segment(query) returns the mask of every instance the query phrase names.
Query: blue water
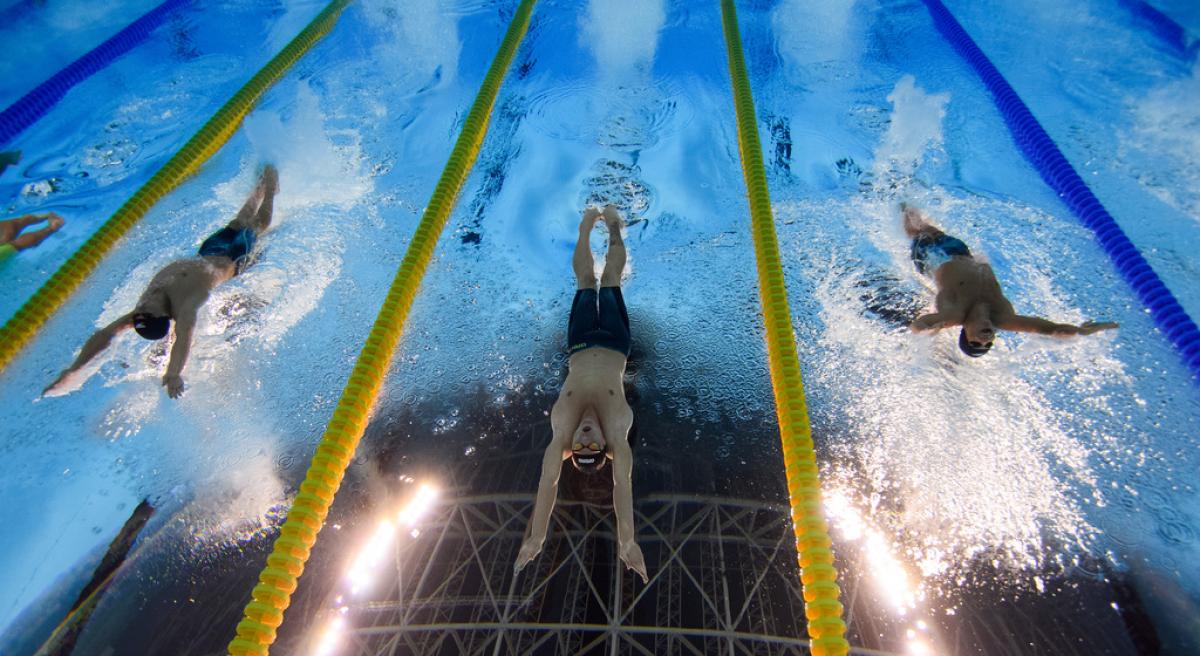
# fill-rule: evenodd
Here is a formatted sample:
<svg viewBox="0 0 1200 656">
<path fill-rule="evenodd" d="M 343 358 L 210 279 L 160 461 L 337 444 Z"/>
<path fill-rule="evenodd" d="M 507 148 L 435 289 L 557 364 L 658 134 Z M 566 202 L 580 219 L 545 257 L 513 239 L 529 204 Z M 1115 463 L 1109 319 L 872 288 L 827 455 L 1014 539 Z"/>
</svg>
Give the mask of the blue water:
<svg viewBox="0 0 1200 656">
<path fill-rule="evenodd" d="M 1024 161 L 978 79 L 939 36 L 921 2 L 784 2 L 739 6 L 831 523 L 860 624 L 870 647 L 900 652 L 916 632 L 939 653 L 1008 653 L 939 636 L 935 626 L 1021 594 L 1070 599 L 1053 578 L 1124 576 L 1139 590 L 1162 638 L 1185 646 L 1200 598 L 1198 469 L 1199 397 L 1179 359 L 1087 232 Z M 5 421 L 0 499 L 0 626 L 56 609 L 46 595 L 72 596 L 136 503 L 147 496 L 160 508 L 141 547 L 192 579 L 199 601 L 224 595 L 233 621 L 246 597 L 204 580 L 245 554 L 251 571 L 313 451 L 505 28 L 514 3 L 465 0 L 400 4 L 367 0 L 351 5 L 334 31 L 269 92 L 226 147 L 136 226 L 0 379 Z M 742 434 L 715 428 L 731 417 L 771 426 L 772 404 L 719 11 L 712 3 L 543 1 L 493 113 L 489 135 L 423 284 L 347 489 L 362 493 L 381 440 L 403 427 L 412 459 L 437 451 L 448 468 L 522 432 L 521 426 L 476 431 L 462 424 L 478 405 L 500 415 L 556 394 L 565 364 L 560 351 L 573 283 L 568 264 L 581 205 L 613 201 L 629 214 L 626 295 L 643 360 L 634 383 L 645 401 L 634 410 L 690 429 L 659 436 L 677 449 L 711 450 L 716 477 L 744 480 L 743 497 L 779 499 L 778 447 L 769 430 Z M 1200 161 L 1197 146 L 1200 69 L 1164 47 L 1116 3 L 1095 0 L 1060 8 L 1032 2 L 948 2 L 1192 316 L 1200 317 Z M 189 9 L 124 58 L 83 84 L 16 142 L 25 158 L 0 178 L 5 213 L 56 211 L 69 221 L 60 235 L 4 264 L 0 316 L 6 317 L 323 4 L 230 2 Z M 219 289 L 205 306 L 181 401 L 168 400 L 157 383 L 166 359 L 162 346 L 124 338 L 103 356 L 82 388 L 64 397 L 34 400 L 90 333 L 127 310 L 157 268 L 188 253 L 235 212 L 267 159 L 281 169 L 276 221 L 252 270 Z M 915 336 L 877 317 L 861 298 L 865 289 L 929 305 L 933 291 L 911 268 L 896 206 L 912 201 L 991 262 L 1018 311 L 1063 320 L 1114 319 L 1122 329 L 1077 341 L 1004 334 L 989 357 L 967 363 L 948 336 Z M 0 89 L 0 99 L 14 98 L 147 10 L 136 2 L 86 21 L 78 11 L 12 7 L 8 37 L 56 31 L 74 55 L 3 61 L 24 77 Z M 148 596 L 136 602 L 174 625 L 194 623 L 185 599 Z M 298 594 L 320 600 L 339 573 L 333 557 L 311 566 Z M 1199 21 L 1188 3 L 1162 3 L 1162 9 L 1193 30 Z M 232 635 L 232 622 L 209 630 L 210 652 Z M 963 601 L 963 588 L 996 592 L 985 604 Z M 125 586 L 153 590 L 145 568 Z"/>
</svg>

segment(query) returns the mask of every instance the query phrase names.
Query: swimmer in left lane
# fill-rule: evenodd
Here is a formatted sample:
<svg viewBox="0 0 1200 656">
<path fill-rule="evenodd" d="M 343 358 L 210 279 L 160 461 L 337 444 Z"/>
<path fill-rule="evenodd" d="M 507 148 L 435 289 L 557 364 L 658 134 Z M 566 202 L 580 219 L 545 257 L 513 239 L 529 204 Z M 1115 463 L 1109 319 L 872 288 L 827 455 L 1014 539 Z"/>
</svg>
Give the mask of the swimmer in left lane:
<svg viewBox="0 0 1200 656">
<path fill-rule="evenodd" d="M 196 256 L 172 262 L 156 273 L 133 309 L 96 333 L 87 340 L 76 359 L 43 393 L 52 395 L 72 385 L 77 372 L 108 346 L 116 335 L 130 327 L 146 340 L 158 340 L 167 336 L 174 321 L 175 339 L 162 383 L 171 398 L 179 398 L 184 388 L 182 374 L 188 355 L 199 309 L 207 300 L 212 289 L 242 272 L 249 263 L 257 237 L 270 227 L 274 197 L 278 190 L 278 174 L 273 166 L 267 165 L 262 172 L 256 188 L 233 220 L 202 243 Z"/>
</svg>

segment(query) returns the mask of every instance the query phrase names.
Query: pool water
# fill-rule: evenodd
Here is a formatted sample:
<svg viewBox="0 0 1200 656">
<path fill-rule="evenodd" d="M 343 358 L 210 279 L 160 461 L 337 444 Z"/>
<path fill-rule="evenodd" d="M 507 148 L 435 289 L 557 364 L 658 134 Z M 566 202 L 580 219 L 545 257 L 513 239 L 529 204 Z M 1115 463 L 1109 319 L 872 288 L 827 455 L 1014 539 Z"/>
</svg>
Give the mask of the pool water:
<svg viewBox="0 0 1200 656">
<path fill-rule="evenodd" d="M 484 146 L 437 249 L 360 448 L 281 629 L 277 653 L 318 653 L 331 617 L 345 618 L 331 653 L 685 653 L 753 645 L 756 653 L 803 653 L 782 471 L 718 3 L 542 0 L 496 104 Z M 865 653 L 1191 653 L 1200 648 L 1199 394 L 1183 363 L 1088 232 L 1024 160 L 980 80 L 942 38 L 919 1 L 741 2 L 739 14 L 852 642 Z M 0 602 L 0 652 L 30 652 L 50 635 L 135 507 L 146 498 L 157 508 L 78 639 L 77 652 L 211 654 L 223 650 L 516 5 L 513 1 L 449 0 L 403 3 L 362 0 L 262 100 L 226 146 L 136 225 L 0 378 L 4 412 Z M 1062 7 L 1021 1 L 946 3 L 1010 82 L 1192 317 L 1200 316 L 1200 166 L 1196 146 L 1200 67 L 1163 44 L 1120 3 L 1093 0 Z M 144 43 L 81 85 L 15 141 L 23 160 L 0 176 L 5 215 L 57 211 L 68 225 L 41 246 L 4 263 L 0 312 L 6 319 L 273 54 L 322 9 L 324 3 L 227 1 L 182 9 Z M 628 216 L 625 289 L 635 341 L 626 390 L 636 415 L 634 501 L 653 582 L 646 589 L 621 576 L 608 540 L 607 494 L 564 472 L 562 510 L 535 572 L 511 575 L 548 433 L 546 415 L 564 379 L 566 318 L 574 285 L 569 263 L 582 206 L 612 202 Z M 281 171 L 274 224 L 253 267 L 217 290 L 203 309 L 181 400 L 167 399 L 159 384 L 166 348 L 125 336 L 100 357 L 81 386 L 58 398 L 37 398 L 89 334 L 128 310 L 158 267 L 193 250 L 237 211 L 266 161 Z M 1017 311 L 1062 321 L 1117 320 L 1121 329 L 1074 341 L 1004 333 L 989 357 L 968 361 L 949 335 L 911 335 L 904 322 L 933 303 L 933 287 L 914 271 L 898 213 L 900 201 L 914 203 L 991 263 Z M 13 3 L 1 8 L 9 41 L 40 36 L 26 53 L 6 53 L 0 98 L 6 105 L 151 7 Z M 438 509 L 404 536 L 370 590 L 350 594 L 343 574 L 379 520 L 425 482 L 441 487 Z M 1196 34 L 1200 16 L 1188 2 L 1152 3 Z M 712 530 L 687 520 L 712 515 Z"/>
</svg>

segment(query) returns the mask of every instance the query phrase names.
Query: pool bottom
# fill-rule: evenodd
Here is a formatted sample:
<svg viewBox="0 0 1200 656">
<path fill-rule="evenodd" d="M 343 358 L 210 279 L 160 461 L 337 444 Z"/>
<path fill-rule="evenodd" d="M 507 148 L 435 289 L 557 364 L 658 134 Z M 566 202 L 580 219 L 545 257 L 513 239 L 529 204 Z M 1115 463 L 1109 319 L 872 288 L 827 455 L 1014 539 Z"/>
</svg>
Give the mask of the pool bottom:
<svg viewBox="0 0 1200 656">
<path fill-rule="evenodd" d="M 639 536 L 653 579 L 647 587 L 619 569 L 612 536 L 610 489 L 565 468 L 560 493 L 561 504 L 542 556 L 515 579 L 511 565 L 523 536 L 549 427 L 543 411 L 554 399 L 542 393 L 524 393 L 498 408 L 482 394 L 461 405 L 461 422 L 439 428 L 440 405 L 381 409 L 332 512 L 281 631 L 277 648 L 284 653 L 308 653 L 338 607 L 346 607 L 343 653 L 383 653 L 454 654 L 499 647 L 499 653 L 656 653 L 712 653 L 740 644 L 761 653 L 804 653 L 801 596 L 777 450 L 773 418 L 760 416 L 713 422 L 652 411 L 670 400 L 648 391 L 645 379 L 628 390 L 638 414 L 633 434 Z M 930 653 L 1172 654 L 1145 601 L 1145 582 L 1093 560 L 1058 572 L 1015 572 L 995 568 L 985 553 L 906 609 L 894 605 L 896 580 L 859 541 L 835 535 L 853 646 L 894 653 L 930 648 Z M 215 654 L 224 648 L 270 544 L 264 532 L 242 543 L 197 546 L 191 558 L 171 548 L 194 538 L 195 508 L 175 507 L 157 517 L 78 638 L 77 653 Z M 344 568 L 383 510 L 410 487 L 404 481 L 439 481 L 443 500 L 413 535 L 403 535 L 370 588 L 341 600 Z M 720 436 L 733 432 L 755 447 L 722 458 Z M 298 481 L 303 469 L 295 465 L 279 473 L 287 480 Z M 20 653 L 35 643 L 14 643 L 3 642 Z"/>
</svg>

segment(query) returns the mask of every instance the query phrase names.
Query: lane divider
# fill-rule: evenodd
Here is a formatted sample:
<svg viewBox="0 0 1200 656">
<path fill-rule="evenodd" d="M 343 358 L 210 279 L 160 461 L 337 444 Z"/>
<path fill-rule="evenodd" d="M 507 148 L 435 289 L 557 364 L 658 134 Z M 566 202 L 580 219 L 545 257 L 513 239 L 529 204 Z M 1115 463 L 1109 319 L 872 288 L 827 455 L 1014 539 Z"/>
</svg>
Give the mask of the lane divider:
<svg viewBox="0 0 1200 656">
<path fill-rule="evenodd" d="M 721 9 L 738 126 L 739 148 L 748 195 L 768 353 L 798 555 L 808 631 L 813 656 L 842 656 L 849 652 L 833 552 L 823 508 L 815 453 L 802 378 L 770 200 L 751 89 L 733 0 L 722 0 Z"/>
<path fill-rule="evenodd" d="M 1187 58 L 1194 56 L 1200 46 L 1200 41 L 1189 43 L 1187 31 L 1184 27 L 1162 12 L 1144 0 L 1119 0 L 1119 3 L 1148 24 L 1152 31 L 1162 40 L 1177 51 L 1177 53 Z"/>
<path fill-rule="evenodd" d="M 261 96 L 305 53 L 333 27 L 349 0 L 333 0 L 320 14 L 235 94 L 213 117 L 80 247 L 22 307 L 0 329 L 0 372 L 6 367 L 52 315 L 94 270 L 119 239 L 161 199 L 219 150 L 232 135 Z"/>
<path fill-rule="evenodd" d="M 439 238 L 484 141 L 492 109 L 505 76 L 528 29 L 535 0 L 522 0 L 511 22 L 499 50 L 486 75 L 444 169 L 330 421 L 260 577 L 228 649 L 230 656 L 266 656 L 283 616 L 340 484 L 367 424 L 408 315 Z"/>
<path fill-rule="evenodd" d="M 172 11 L 190 4 L 193 0 L 167 0 L 101 44 L 70 64 L 28 93 L 0 114 L 0 145 L 4 145 L 43 116 L 76 85 L 84 81 L 145 40 L 151 32 L 164 22 Z"/>
<path fill-rule="evenodd" d="M 1200 384 L 1200 330 L 1072 166 L 1010 85 L 940 0 L 924 0 L 939 31 L 982 78 L 1021 151 L 1032 165 L 1082 223 L 1092 230 L 1117 269 L 1149 311 L 1160 330 L 1176 348 L 1192 374 L 1193 382 Z"/>
</svg>

